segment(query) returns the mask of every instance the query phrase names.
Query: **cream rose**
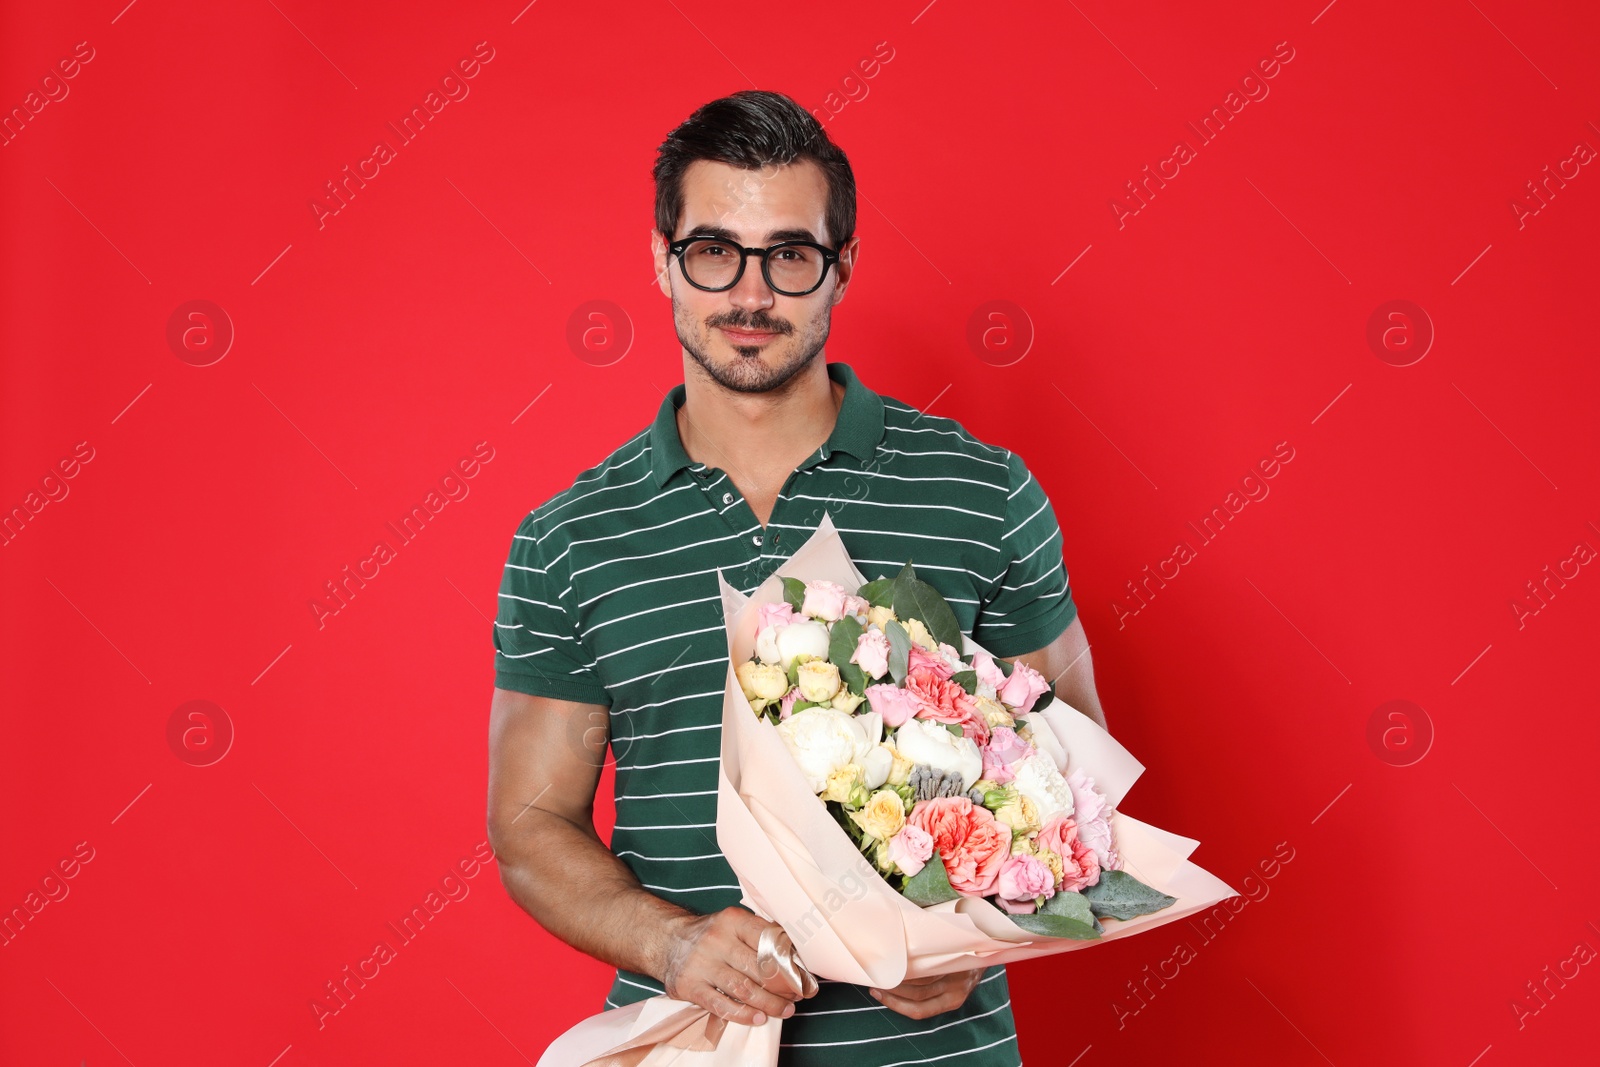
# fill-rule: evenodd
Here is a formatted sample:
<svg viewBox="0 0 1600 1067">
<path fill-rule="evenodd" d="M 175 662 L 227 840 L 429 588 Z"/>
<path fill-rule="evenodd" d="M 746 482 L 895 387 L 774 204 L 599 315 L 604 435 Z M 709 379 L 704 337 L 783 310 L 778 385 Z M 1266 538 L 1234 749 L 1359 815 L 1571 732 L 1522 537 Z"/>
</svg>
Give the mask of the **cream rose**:
<svg viewBox="0 0 1600 1067">
<path fill-rule="evenodd" d="M 891 790 L 878 790 L 872 794 L 865 805 L 860 809 L 850 813 L 850 817 L 863 831 L 866 835 L 881 842 L 886 842 L 900 831 L 905 821 L 904 804 L 899 794 Z"/>
<path fill-rule="evenodd" d="M 801 691 L 802 699 L 819 703 L 829 702 L 839 690 L 841 682 L 838 667 L 825 659 L 803 662 L 797 669 L 797 683 Z"/>
<path fill-rule="evenodd" d="M 753 704 L 764 704 L 782 698 L 789 688 L 787 678 L 783 671 L 774 665 L 747 660 L 736 669 L 736 675 L 746 698 Z"/>
<path fill-rule="evenodd" d="M 858 807 L 867 800 L 867 791 L 861 766 L 854 763 L 848 763 L 832 772 L 819 796 L 823 801 L 833 801 L 851 807 Z"/>
<path fill-rule="evenodd" d="M 896 617 L 891 607 L 887 606 L 870 606 L 867 612 L 868 625 L 877 627 L 881 630 L 885 629 L 888 621 L 895 621 Z"/>
<path fill-rule="evenodd" d="M 913 618 L 903 622 L 912 643 L 931 653 L 937 652 L 937 643 L 920 619 Z"/>
</svg>

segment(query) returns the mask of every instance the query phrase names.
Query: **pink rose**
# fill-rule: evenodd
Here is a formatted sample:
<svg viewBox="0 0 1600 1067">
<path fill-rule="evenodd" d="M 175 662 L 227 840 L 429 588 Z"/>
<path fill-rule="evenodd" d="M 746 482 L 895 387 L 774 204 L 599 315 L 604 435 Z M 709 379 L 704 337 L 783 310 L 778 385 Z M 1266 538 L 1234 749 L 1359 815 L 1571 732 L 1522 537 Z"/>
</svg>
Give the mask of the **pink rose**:
<svg viewBox="0 0 1600 1067">
<path fill-rule="evenodd" d="M 845 598 L 850 595 L 846 589 L 837 583 L 823 579 L 806 582 L 801 610 L 803 614 L 829 622 L 838 621 L 845 613 Z"/>
<path fill-rule="evenodd" d="M 1036 838 L 1037 847 L 1051 851 L 1061 857 L 1064 873 L 1060 891 L 1075 891 L 1097 884 L 1101 868 L 1095 851 L 1080 838 L 1077 824 L 1072 816 L 1058 813 L 1047 820 Z"/>
<path fill-rule="evenodd" d="M 915 714 L 920 706 L 915 696 L 906 690 L 890 683 L 882 683 L 865 687 L 864 693 L 872 710 L 880 715 L 885 726 L 891 728 L 898 727 Z"/>
<path fill-rule="evenodd" d="M 1006 682 L 1006 677 L 994 660 L 987 652 L 979 651 L 974 654 L 973 664 L 979 684 L 987 684 L 992 687 L 998 692 Z"/>
<path fill-rule="evenodd" d="M 896 864 L 907 876 L 914 876 L 922 869 L 931 856 L 933 848 L 933 839 L 926 831 L 917 826 L 907 823 L 889 840 L 887 852 L 889 860 Z"/>
<path fill-rule="evenodd" d="M 851 594 L 844 597 L 843 614 L 857 616 L 864 618 L 869 612 L 871 605 L 867 599 L 858 595 Z"/>
<path fill-rule="evenodd" d="M 908 660 L 908 671 L 920 670 L 935 675 L 941 680 L 948 680 L 954 673 L 942 656 L 929 652 L 918 645 L 913 644 L 910 649 Z"/>
<path fill-rule="evenodd" d="M 1094 852 L 1101 869 L 1111 870 L 1121 869 L 1122 863 L 1115 847 L 1109 819 L 1113 811 L 1106 798 L 1094 789 L 1094 780 L 1079 770 L 1072 773 L 1067 779 L 1074 801 L 1073 819 L 1077 823 L 1080 840 Z"/>
<path fill-rule="evenodd" d="M 849 661 L 859 665 L 865 673 L 875 679 L 881 679 L 888 671 L 888 658 L 890 647 L 888 636 L 878 629 L 863 630 L 858 639 L 857 646 Z"/>
<path fill-rule="evenodd" d="M 960 725 L 964 736 L 974 741 L 981 747 L 989 741 L 990 730 L 984 717 L 969 694 L 958 684 L 946 678 L 941 678 L 935 670 L 925 666 L 910 669 L 905 680 L 905 689 L 914 696 L 918 704 L 917 717 L 939 722 Z"/>
<path fill-rule="evenodd" d="M 780 720 L 787 720 L 792 713 L 793 706 L 800 698 L 800 687 L 796 685 L 791 687 L 781 699 L 780 706 Z"/>
<path fill-rule="evenodd" d="M 1012 727 L 997 727 L 992 730 L 989 742 L 981 748 L 983 763 L 982 777 L 997 783 L 1011 782 L 1015 776 L 1012 765 L 1034 754 L 1034 747 L 1019 737 Z"/>
<path fill-rule="evenodd" d="M 759 606 L 757 610 L 757 631 L 759 632 L 773 625 L 784 625 L 798 620 L 791 606 L 786 601 L 780 600 L 775 602 L 765 603 Z"/>
<path fill-rule="evenodd" d="M 1055 894 L 1054 875 L 1049 866 L 1033 855 L 1016 854 L 1009 856 L 1001 869 L 996 885 L 997 904 L 1010 914 L 1027 914 L 1036 910 L 1038 896 L 1051 897 Z"/>
<path fill-rule="evenodd" d="M 1004 703 L 1016 709 L 1025 710 L 1039 695 L 1048 691 L 1050 686 L 1038 671 L 1024 663 L 1019 662 L 1014 664 L 1010 675 L 998 690 L 998 698 Z"/>
<path fill-rule="evenodd" d="M 992 892 L 1005 860 L 1010 856 L 1011 832 L 1009 826 L 996 820 L 986 808 L 975 804 L 966 796 L 936 798 L 917 802 L 907 818 L 907 823 L 925 831 L 932 838 L 932 847 L 941 854 L 951 886 L 959 892 L 986 897 Z"/>
</svg>

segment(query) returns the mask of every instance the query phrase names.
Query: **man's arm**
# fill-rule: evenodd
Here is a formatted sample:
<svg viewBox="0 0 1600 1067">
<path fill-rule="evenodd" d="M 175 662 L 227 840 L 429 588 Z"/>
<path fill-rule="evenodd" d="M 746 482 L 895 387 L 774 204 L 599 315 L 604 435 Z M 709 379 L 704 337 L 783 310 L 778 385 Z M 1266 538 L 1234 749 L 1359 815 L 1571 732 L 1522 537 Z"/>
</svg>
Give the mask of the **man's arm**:
<svg viewBox="0 0 1600 1067">
<path fill-rule="evenodd" d="M 1103 728 L 1107 727 L 1094 682 L 1089 646 L 1079 614 L 1054 642 L 1042 649 L 1014 657 L 1002 657 L 1008 662 L 1023 662 L 1039 671 L 1047 681 L 1054 684 L 1055 695 L 1090 718 Z"/>
<path fill-rule="evenodd" d="M 632 871 L 600 841 L 593 823 L 593 803 L 609 739 L 609 712 L 603 705 L 566 701 L 495 688 L 491 707 L 488 809 L 488 836 L 499 863 L 502 882 L 513 899 L 549 932 L 579 950 L 612 965 L 656 978 L 672 997 L 698 1004 L 731 1021 L 759 1026 L 767 1014 L 789 1017 L 798 994 L 789 992 L 774 973 L 763 977 L 755 961 L 760 932 L 768 923 L 738 906 L 707 915 L 693 913 L 644 890 Z"/>
</svg>

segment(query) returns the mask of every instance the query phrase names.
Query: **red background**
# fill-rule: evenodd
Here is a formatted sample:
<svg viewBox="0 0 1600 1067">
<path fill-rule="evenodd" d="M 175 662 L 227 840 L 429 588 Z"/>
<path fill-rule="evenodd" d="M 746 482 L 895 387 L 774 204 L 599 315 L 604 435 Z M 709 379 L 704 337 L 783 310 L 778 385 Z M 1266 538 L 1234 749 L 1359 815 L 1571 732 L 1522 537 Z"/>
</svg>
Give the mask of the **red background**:
<svg viewBox="0 0 1600 1067">
<path fill-rule="evenodd" d="M 0 504 L 9 514 L 83 441 L 94 457 L 0 549 L 7 770 L 0 908 L 19 907 L 80 841 L 94 856 L 0 951 L 0 1055 L 6 1063 L 518 1063 L 600 1003 L 610 970 L 554 941 L 508 899 L 492 867 L 320 1029 L 310 1004 L 483 841 L 491 621 L 501 566 L 517 520 L 648 422 L 682 365 L 648 257 L 654 146 L 700 102 L 755 84 L 822 110 L 860 181 L 861 266 L 827 348 L 872 386 L 1020 452 L 1053 498 L 1111 729 L 1149 766 L 1129 813 L 1203 841 L 1195 859 L 1237 887 L 1284 842 L 1294 855 L 1212 942 L 1188 926 L 1010 970 L 1021 1043 L 1028 1062 L 1543 1064 L 1589 1046 L 1600 983 L 1591 965 L 1518 1013 L 1512 1004 L 1583 944 L 1599 950 L 1593 797 L 1595 648 L 1600 580 L 1588 565 L 1519 617 L 1512 602 L 1583 543 L 1600 547 L 1592 301 L 1600 180 L 1587 165 L 1521 220 L 1511 202 L 1582 143 L 1599 146 L 1594 9 L 1545 3 L 1057 4 L 724 5 L 704 2 L 348 5 L 111 2 L 8 5 L 0 45 L 0 105 L 9 113 L 83 40 L 95 55 L 0 153 L 4 225 Z M 469 489 L 323 626 L 308 605 L 481 441 L 494 450 Z M 469 87 L 322 227 L 308 204 L 482 40 L 495 50 Z M 1281 441 L 1295 458 L 1135 616 L 1126 583 L 1155 565 Z M 167 343 L 167 320 L 191 299 L 218 304 L 237 334 L 224 359 L 195 367 Z M 1422 360 L 1401 368 L 1366 340 L 1369 318 L 1391 299 L 1419 305 L 1437 336 Z M 194 767 L 168 742 L 168 720 L 192 699 L 216 703 L 236 735 L 220 762 Z M 1294 58 L 1203 148 L 1190 129 L 1282 42 Z M 633 335 L 623 358 L 568 345 L 568 320 L 594 299 L 619 306 Z M 1109 202 L 1183 137 L 1198 155 L 1121 227 Z M 1008 300 L 1024 359 L 967 343 L 975 309 Z M 1135 1014 L 1127 984 L 1169 957 L 1181 937 L 1195 956 Z M 1369 742 L 1368 720 L 1391 699 L 1421 707 L 1388 741 Z M 881 41 L 894 53 L 835 115 L 845 80 Z M 1396 767 L 1425 720 L 1434 737 L 1421 762 Z"/>
</svg>

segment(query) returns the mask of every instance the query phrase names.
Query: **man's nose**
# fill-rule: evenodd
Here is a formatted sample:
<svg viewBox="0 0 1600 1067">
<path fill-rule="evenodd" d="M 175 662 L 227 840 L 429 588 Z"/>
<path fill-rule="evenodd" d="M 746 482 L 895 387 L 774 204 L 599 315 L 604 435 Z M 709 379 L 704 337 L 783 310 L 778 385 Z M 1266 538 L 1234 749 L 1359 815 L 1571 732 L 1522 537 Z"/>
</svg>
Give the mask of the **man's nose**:
<svg viewBox="0 0 1600 1067">
<path fill-rule="evenodd" d="M 775 302 L 775 294 L 767 284 L 763 275 L 761 258 L 753 255 L 748 257 L 743 275 L 729 293 L 730 301 L 737 306 L 752 310 L 771 307 Z"/>
</svg>

